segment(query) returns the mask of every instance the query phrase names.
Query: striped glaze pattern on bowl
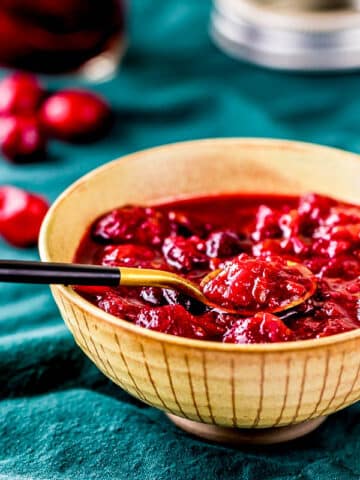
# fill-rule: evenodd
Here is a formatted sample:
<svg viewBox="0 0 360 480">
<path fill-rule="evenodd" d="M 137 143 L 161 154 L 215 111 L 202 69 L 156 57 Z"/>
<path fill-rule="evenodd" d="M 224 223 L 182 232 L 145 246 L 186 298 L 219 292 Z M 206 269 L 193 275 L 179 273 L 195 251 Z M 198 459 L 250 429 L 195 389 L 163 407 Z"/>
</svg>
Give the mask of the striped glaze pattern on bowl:
<svg viewBox="0 0 360 480">
<path fill-rule="evenodd" d="M 148 404 L 174 415 L 199 422 L 226 427 L 253 428 L 266 428 L 293 425 L 330 414 L 355 402 L 360 398 L 360 329 L 320 339 L 285 343 L 254 345 L 235 345 L 187 339 L 147 330 L 107 314 L 82 298 L 69 287 L 53 285 L 52 292 L 61 314 L 79 346 L 104 374 L 126 391 Z M 174 144 L 138 152 L 105 165 L 83 177 L 63 193 L 50 209 L 42 228 L 40 239 L 41 259 L 48 261 L 71 261 L 82 236 L 95 217 L 115 207 L 131 203 L 149 204 L 176 197 L 238 192 L 297 194 L 313 191 L 356 203 L 360 203 L 360 157 L 351 153 L 310 144 L 277 140 L 247 139 L 215 139 Z"/>
</svg>

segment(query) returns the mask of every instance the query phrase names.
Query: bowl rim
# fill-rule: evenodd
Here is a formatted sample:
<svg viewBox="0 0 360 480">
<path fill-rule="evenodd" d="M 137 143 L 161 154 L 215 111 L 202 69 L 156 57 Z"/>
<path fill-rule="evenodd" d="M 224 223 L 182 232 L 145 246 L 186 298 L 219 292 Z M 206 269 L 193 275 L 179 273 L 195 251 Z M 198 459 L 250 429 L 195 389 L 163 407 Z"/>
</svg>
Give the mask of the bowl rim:
<svg viewBox="0 0 360 480">
<path fill-rule="evenodd" d="M 353 341 L 360 337 L 360 328 L 326 337 L 313 339 L 257 344 L 234 344 L 215 341 L 193 339 L 155 331 L 138 326 L 125 320 L 107 313 L 81 296 L 69 286 L 59 285 L 53 285 L 52 288 L 59 291 L 69 302 L 107 324 L 124 329 L 128 333 L 142 336 L 151 340 L 176 346 L 202 350 L 210 350 L 225 353 L 269 353 L 292 352 L 302 350 L 311 350 L 328 347 Z M 46 215 L 41 227 L 38 244 L 41 261 L 50 261 L 48 246 L 48 236 L 52 223 L 56 217 L 57 210 L 65 199 L 88 180 L 109 167 L 120 162 L 131 162 L 133 158 L 144 153 L 150 152 L 155 154 L 160 151 L 174 147 L 179 149 L 183 146 L 194 145 L 198 146 L 216 144 L 235 144 L 257 147 L 271 147 L 308 150 L 313 149 L 323 150 L 354 158 L 360 162 L 360 156 L 354 153 L 339 149 L 308 142 L 304 142 L 270 138 L 234 137 L 218 138 L 183 141 L 144 149 L 119 157 L 100 166 L 90 171 L 68 186 L 54 201 Z"/>
</svg>

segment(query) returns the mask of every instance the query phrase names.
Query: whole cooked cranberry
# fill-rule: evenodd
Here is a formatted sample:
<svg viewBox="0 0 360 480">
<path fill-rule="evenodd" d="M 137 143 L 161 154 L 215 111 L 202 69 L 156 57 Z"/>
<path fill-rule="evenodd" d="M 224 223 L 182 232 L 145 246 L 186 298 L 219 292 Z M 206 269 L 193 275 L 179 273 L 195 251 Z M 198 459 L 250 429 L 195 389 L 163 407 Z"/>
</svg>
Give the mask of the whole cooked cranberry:
<svg viewBox="0 0 360 480">
<path fill-rule="evenodd" d="M 278 239 L 267 239 L 257 243 L 252 246 L 252 254 L 257 257 L 259 256 L 264 257 L 275 254 L 280 255 L 289 260 L 297 261 L 299 258 L 297 257 L 304 257 L 308 253 L 310 249 L 310 245 L 304 237 L 296 236 L 290 238 Z"/>
<path fill-rule="evenodd" d="M 359 328 L 357 322 L 349 322 L 349 320 L 342 317 L 339 318 L 329 319 L 325 322 L 323 322 L 322 327 L 322 331 L 317 334 L 316 338 L 320 338 L 328 336 L 353 330 Z"/>
<path fill-rule="evenodd" d="M 330 211 L 331 207 L 335 205 L 336 201 L 334 199 L 321 195 L 313 193 L 309 193 L 300 197 L 299 202 L 298 211 L 300 215 L 303 219 L 302 222 L 308 223 L 308 227 L 312 225 L 318 225 L 321 220 L 322 219 L 327 216 Z"/>
<path fill-rule="evenodd" d="M 113 289 L 109 289 L 105 292 L 98 298 L 97 303 L 98 307 L 102 309 L 106 312 L 120 318 L 126 319 L 130 321 L 135 321 L 138 315 L 139 311 L 139 306 L 133 303 L 130 299 L 126 298 L 120 294 L 117 290 Z M 76 287 L 78 289 L 80 288 Z"/>
<path fill-rule="evenodd" d="M 241 242 L 238 236 L 235 232 L 229 231 L 212 232 L 206 241 L 206 255 L 212 258 L 219 257 L 224 257 L 233 256 L 239 254 L 242 250 L 241 246 Z"/>
<path fill-rule="evenodd" d="M 277 238 L 281 237 L 282 232 L 279 226 L 279 218 L 281 214 L 280 212 L 276 210 L 265 205 L 260 205 L 256 214 L 255 228 L 251 235 L 253 240 L 257 241 L 264 240 L 270 238 Z"/>
<path fill-rule="evenodd" d="M 230 328 L 225 334 L 223 338 L 223 342 L 228 343 L 244 344 L 255 343 L 265 343 L 282 342 L 295 340 L 293 332 L 277 317 L 269 313 L 259 312 L 254 317 L 236 320 Z"/>
<path fill-rule="evenodd" d="M 0 189 L 0 235 L 9 243 L 15 246 L 24 247 L 34 245 L 37 243 L 40 227 L 44 217 L 48 209 L 48 204 L 45 199 L 40 196 L 30 193 L 18 188 L 10 186 L 2 186 Z"/>
<path fill-rule="evenodd" d="M 154 306 L 159 306 L 166 305 L 166 301 L 163 295 L 163 289 L 154 287 L 143 287 L 140 292 L 140 298 L 146 302 Z"/>
<path fill-rule="evenodd" d="M 314 231 L 314 241 L 312 247 L 313 252 L 318 255 L 323 255 L 331 258 L 335 257 L 344 252 L 349 251 L 356 251 L 360 246 L 360 224 L 350 224 L 346 225 L 321 226 Z"/>
<path fill-rule="evenodd" d="M 333 258 L 324 258 L 318 259 L 316 258 L 312 261 L 316 264 L 314 268 L 310 261 L 307 263 L 308 269 L 309 268 L 320 277 L 340 278 L 348 280 L 359 278 L 360 274 L 360 262 L 357 258 L 352 255 L 348 254 L 340 254 Z M 319 261 L 317 266 L 315 261 Z M 318 267 L 317 272 L 315 269 L 317 267 Z"/>
<path fill-rule="evenodd" d="M 39 105 L 44 93 L 43 89 L 35 76 L 27 73 L 18 72 L 6 77 L 0 81 L 0 114 L 31 114 L 35 112 Z"/>
<path fill-rule="evenodd" d="M 12 116 L 8 116 L 0 117 L 0 142 L 1 150 L 5 157 L 16 163 L 24 163 L 40 159 L 45 156 L 46 144 L 46 139 L 43 133 L 39 122 L 36 116 Z"/>
<path fill-rule="evenodd" d="M 143 309 L 139 314 L 135 322 L 138 325 L 145 328 L 161 332 L 189 338 L 206 339 L 213 339 L 220 338 L 226 329 L 222 323 L 217 323 L 216 314 L 212 312 L 197 316 L 191 314 L 182 305 L 168 305 L 163 307 Z"/>
<path fill-rule="evenodd" d="M 322 224 L 326 226 L 345 225 L 356 224 L 360 224 L 360 207 L 350 206 L 339 206 L 337 207 L 332 207 L 328 216 L 324 218 Z"/>
<path fill-rule="evenodd" d="M 338 225 L 320 227 L 314 231 L 314 239 L 338 240 L 347 241 L 353 244 L 354 248 L 360 241 L 360 223 L 355 224 Z"/>
<path fill-rule="evenodd" d="M 162 213 L 153 208 L 149 208 L 130 206 L 125 206 L 106 214 L 97 221 L 94 226 L 92 232 L 95 239 L 101 242 L 118 243 L 124 243 L 137 242 L 148 245 L 160 245 L 167 234 L 168 230 L 167 220 Z"/>
<path fill-rule="evenodd" d="M 287 323 L 290 329 L 293 333 L 295 337 L 294 340 L 303 339 L 316 338 L 320 333 L 324 327 L 324 322 L 321 320 L 314 319 L 313 316 L 303 316 L 295 315 L 294 318 L 287 319 Z"/>
<path fill-rule="evenodd" d="M 109 124 L 110 118 L 110 107 L 104 99 L 95 93 L 83 90 L 65 90 L 54 94 L 47 99 L 43 104 L 41 108 L 40 115 L 43 126 L 49 135 L 67 141 L 89 141 L 97 139 L 100 135 L 104 133 Z"/>
<path fill-rule="evenodd" d="M 170 236 L 165 239 L 162 248 L 163 254 L 169 266 L 170 266 L 182 272 L 189 272 L 194 269 L 203 269 L 208 267 L 209 260 L 204 251 L 205 249 L 205 244 L 197 237 L 184 238 L 179 236 Z"/>
<path fill-rule="evenodd" d="M 125 244 L 120 245 L 109 245 L 104 248 L 101 260 L 101 264 L 109 266 L 123 266 L 160 269 L 166 269 L 166 264 L 163 258 L 157 251 L 143 245 Z"/>
</svg>

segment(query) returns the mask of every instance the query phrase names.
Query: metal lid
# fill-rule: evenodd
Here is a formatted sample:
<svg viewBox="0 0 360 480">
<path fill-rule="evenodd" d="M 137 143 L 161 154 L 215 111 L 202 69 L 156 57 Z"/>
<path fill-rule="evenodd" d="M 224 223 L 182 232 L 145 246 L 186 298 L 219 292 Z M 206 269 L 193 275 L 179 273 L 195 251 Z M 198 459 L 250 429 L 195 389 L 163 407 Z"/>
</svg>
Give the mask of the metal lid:
<svg viewBox="0 0 360 480">
<path fill-rule="evenodd" d="M 265 66 L 290 70 L 324 71 L 354 69 L 360 67 L 360 13 L 357 9 L 357 5 L 344 2 L 333 2 L 331 7 L 325 8 L 324 0 L 299 0 L 295 3 L 288 0 L 271 1 L 267 0 L 215 0 L 213 9 L 211 33 L 216 43 L 229 54 Z"/>
</svg>

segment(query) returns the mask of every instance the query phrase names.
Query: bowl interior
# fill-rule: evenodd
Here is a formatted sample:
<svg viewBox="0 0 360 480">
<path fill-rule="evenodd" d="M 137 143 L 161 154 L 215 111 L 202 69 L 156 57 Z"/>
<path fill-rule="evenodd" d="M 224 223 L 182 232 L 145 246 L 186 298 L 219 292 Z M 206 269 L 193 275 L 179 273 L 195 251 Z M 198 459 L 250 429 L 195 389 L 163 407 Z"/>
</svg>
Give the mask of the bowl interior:
<svg viewBox="0 0 360 480">
<path fill-rule="evenodd" d="M 314 191 L 356 203 L 360 201 L 360 161 L 358 156 L 338 150 L 314 145 L 286 141 L 251 139 L 220 139 L 180 143 L 142 151 L 107 164 L 82 178 L 67 190 L 52 207 L 43 225 L 40 241 L 40 250 L 43 261 L 71 261 L 78 245 L 86 229 L 96 217 L 117 206 L 128 204 L 149 204 L 170 198 L 197 195 L 238 192 L 298 194 L 310 191 Z"/>
</svg>

